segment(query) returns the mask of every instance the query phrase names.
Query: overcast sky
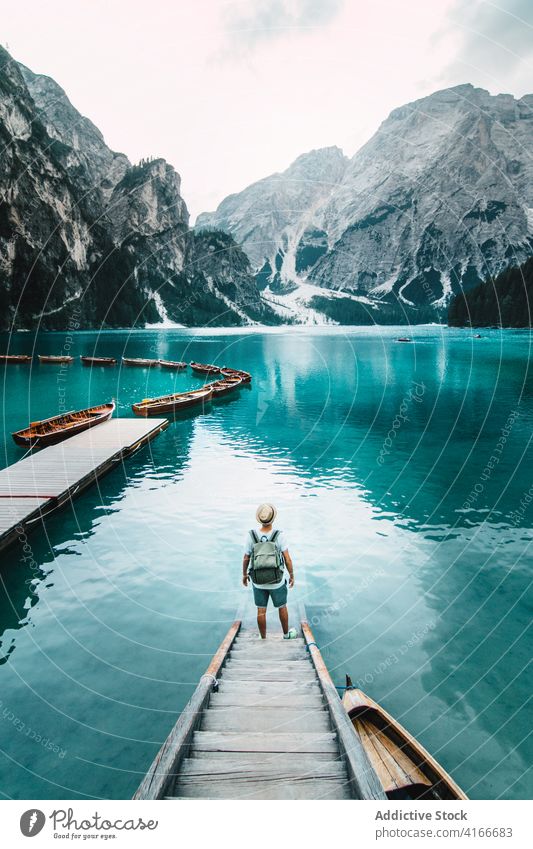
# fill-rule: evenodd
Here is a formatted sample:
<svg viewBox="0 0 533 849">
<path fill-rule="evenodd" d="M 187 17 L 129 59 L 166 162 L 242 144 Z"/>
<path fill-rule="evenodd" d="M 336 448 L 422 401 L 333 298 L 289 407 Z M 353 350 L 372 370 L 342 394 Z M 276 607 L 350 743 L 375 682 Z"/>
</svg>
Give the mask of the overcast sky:
<svg viewBox="0 0 533 849">
<path fill-rule="evenodd" d="M 23 3 L 1 0 L 2 42 L 16 58 L 36 72 L 51 75 L 66 91 L 74 105 L 97 124 L 111 147 L 124 152 L 134 161 L 149 155 L 165 157 L 181 173 L 183 194 L 192 215 L 214 208 L 225 196 L 270 173 L 285 169 L 296 156 L 310 149 L 336 144 L 351 156 L 393 108 L 448 86 L 470 81 L 494 93 L 509 92 L 517 96 L 533 92 L 533 0 L 502 0 L 499 4 L 482 0 L 364 0 L 94 0 L 27 0 Z"/>
</svg>

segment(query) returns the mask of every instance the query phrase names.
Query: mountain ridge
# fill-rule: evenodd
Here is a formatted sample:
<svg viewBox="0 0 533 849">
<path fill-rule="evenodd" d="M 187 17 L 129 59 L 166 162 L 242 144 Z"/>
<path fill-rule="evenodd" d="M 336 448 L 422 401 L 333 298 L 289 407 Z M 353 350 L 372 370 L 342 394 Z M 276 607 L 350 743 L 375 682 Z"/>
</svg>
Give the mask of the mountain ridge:
<svg viewBox="0 0 533 849">
<path fill-rule="evenodd" d="M 272 175 L 223 201 L 215 212 L 198 216 L 199 228 L 212 223 L 232 234 L 248 254 L 266 296 L 276 293 L 279 305 L 297 302 L 293 292 L 301 287 L 300 309 L 312 306 L 312 286 L 343 292 L 356 300 L 370 299 L 378 310 L 398 302 L 416 322 L 418 313 L 425 318 L 428 306 L 441 316 L 453 295 L 503 271 L 510 264 L 521 264 L 533 251 L 533 94 L 518 99 L 508 94 L 493 95 L 468 83 L 438 91 L 393 110 L 374 134 L 345 164 L 331 191 L 317 193 L 319 201 L 309 216 L 309 207 L 291 209 L 291 219 L 277 214 L 269 181 L 289 178 L 294 164 L 279 175 Z M 249 235 L 242 230 L 242 215 L 250 216 L 250 195 L 263 218 L 262 244 L 269 247 L 262 257 L 249 244 Z M 311 243 L 317 249 L 306 254 L 308 262 L 298 266 L 291 259 Z M 309 221 L 315 231 L 298 243 Z M 328 172 L 326 167 L 318 173 L 318 182 Z M 319 162 L 321 151 L 315 151 L 315 162 Z"/>
<path fill-rule="evenodd" d="M 62 329 L 68 327 L 74 306 L 80 327 L 130 327 L 138 323 L 221 324 L 236 325 L 279 320 L 262 300 L 247 257 L 229 235 L 213 233 L 200 237 L 189 228 L 189 213 L 182 197 L 180 175 L 164 159 L 144 160 L 133 166 L 124 154 L 111 151 L 98 128 L 76 110 L 61 87 L 51 78 L 33 73 L 0 48 L 0 139 L 4 152 L 0 166 L 0 323 L 1 329 Z"/>
</svg>

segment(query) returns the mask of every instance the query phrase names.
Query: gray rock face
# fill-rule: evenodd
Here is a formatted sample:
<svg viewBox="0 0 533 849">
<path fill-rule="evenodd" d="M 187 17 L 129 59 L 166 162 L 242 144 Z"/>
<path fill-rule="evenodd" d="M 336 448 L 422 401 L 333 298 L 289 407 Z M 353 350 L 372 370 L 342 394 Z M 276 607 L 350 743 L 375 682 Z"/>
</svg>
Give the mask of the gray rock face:
<svg viewBox="0 0 533 849">
<path fill-rule="evenodd" d="M 393 111 L 369 142 L 347 162 L 340 152 L 323 157 L 321 150 L 309 155 L 314 163 L 308 178 L 317 182 L 314 192 L 308 185 L 305 193 L 292 193 L 288 204 L 286 187 L 303 156 L 281 175 L 274 175 L 225 200 L 214 214 L 199 216 L 199 227 L 210 221 L 231 233 L 247 252 L 260 276 L 275 291 L 276 279 L 286 288 L 305 283 L 301 290 L 311 294 L 309 283 L 326 290 L 341 290 L 356 299 L 369 298 L 377 304 L 398 302 L 407 308 L 445 307 L 452 294 L 498 273 L 511 264 L 518 265 L 533 253 L 533 94 L 516 101 L 510 94 L 493 96 L 468 84 L 441 91 Z M 330 169 L 334 158 L 338 168 Z"/>
<path fill-rule="evenodd" d="M 107 215 L 115 240 L 120 243 L 133 234 L 145 236 L 154 236 L 176 227 L 188 230 L 189 213 L 180 192 L 181 179 L 174 168 L 161 158 L 130 168 L 114 187 L 109 202 Z"/>
<path fill-rule="evenodd" d="M 276 320 L 261 298 L 247 257 L 228 235 L 219 234 L 225 245 L 217 253 L 210 250 L 215 235 L 200 239 L 188 229 L 188 211 L 180 192 L 180 178 L 172 166 L 160 159 L 132 166 L 126 157 L 109 149 L 98 129 L 76 111 L 61 88 L 50 78 L 39 76 L 16 63 L 4 49 L 0 49 L 0 142 L 3 152 L 0 170 L 0 327 L 63 329 L 72 325 L 73 316 L 81 327 L 120 326 L 159 322 L 170 318 L 182 324 L 243 324 L 255 320 Z M 208 274 L 198 270 L 205 250 Z"/>
<path fill-rule="evenodd" d="M 102 133 L 89 119 L 83 116 L 74 108 L 63 89 L 51 77 L 36 74 L 22 64 L 17 64 L 36 107 L 36 115 L 41 121 L 50 137 L 65 145 L 63 165 L 71 173 L 75 173 L 79 181 L 83 181 L 89 191 L 101 192 L 104 198 L 108 197 L 114 187 L 124 176 L 131 166 L 127 157 L 123 154 L 112 151 L 106 144 Z"/>
<path fill-rule="evenodd" d="M 303 154 L 284 173 L 272 175 L 225 199 L 214 213 L 205 213 L 199 216 L 196 225 L 196 229 L 218 228 L 230 233 L 245 250 L 259 275 L 260 284 L 281 291 L 293 285 L 301 270 L 308 268 L 312 257 L 314 262 L 327 247 L 322 229 L 322 209 L 341 180 L 349 161 L 338 147 L 330 147 Z"/>
<path fill-rule="evenodd" d="M 372 139 L 353 157 L 341 183 L 324 210 L 325 225 L 333 245 L 311 270 L 310 279 L 324 287 L 345 289 L 382 298 L 395 293 L 402 301 L 417 305 L 446 303 L 453 292 L 496 274 L 511 263 L 519 263 L 532 253 L 531 210 L 533 203 L 533 122 L 532 97 L 517 101 L 510 95 L 491 96 L 488 92 L 466 85 L 440 92 L 392 112 Z"/>
</svg>

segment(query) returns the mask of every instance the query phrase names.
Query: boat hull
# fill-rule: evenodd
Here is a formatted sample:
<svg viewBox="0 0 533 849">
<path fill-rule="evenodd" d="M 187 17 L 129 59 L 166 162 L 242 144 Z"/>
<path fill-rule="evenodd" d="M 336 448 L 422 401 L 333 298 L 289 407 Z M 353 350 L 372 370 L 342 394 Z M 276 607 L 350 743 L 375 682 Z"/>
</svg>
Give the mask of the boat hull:
<svg viewBox="0 0 533 849">
<path fill-rule="evenodd" d="M 465 794 L 444 769 L 403 726 L 361 690 L 350 688 L 345 691 L 342 704 L 345 708 L 389 799 L 434 800 L 468 799 Z"/>
<path fill-rule="evenodd" d="M 113 366 L 117 364 L 117 360 L 114 358 L 105 358 L 91 357 L 81 356 L 80 358 L 83 365 L 86 366 L 91 366 L 95 365 L 104 366 Z"/>
<path fill-rule="evenodd" d="M 132 405 L 132 410 L 134 414 L 142 417 L 157 416 L 163 414 L 175 414 L 188 409 L 194 406 L 203 405 L 210 401 L 212 397 L 212 391 L 198 391 L 189 393 L 182 393 L 178 396 L 168 396 L 167 398 L 155 399 L 150 403 L 140 403 Z"/>
<path fill-rule="evenodd" d="M 28 428 L 13 433 L 12 437 L 17 445 L 27 448 L 44 447 L 55 444 L 104 422 L 111 418 L 115 409 L 115 402 L 71 414 L 67 414 L 36 423 Z M 85 418 L 81 418 L 78 422 L 72 417 L 81 415 L 85 413 L 90 414 Z M 38 425 L 45 429 L 48 424 L 50 432 L 39 432 Z"/>
<path fill-rule="evenodd" d="M 234 391 L 242 384 L 242 380 L 238 377 L 233 379 L 229 379 L 217 381 L 209 385 L 214 398 L 219 398 L 225 396 L 225 395 Z"/>
<path fill-rule="evenodd" d="M 210 375 L 219 374 L 222 372 L 222 368 L 211 364 L 202 364 L 191 361 L 190 365 L 191 365 L 192 370 L 196 372 L 196 373 Z"/>
<path fill-rule="evenodd" d="M 122 364 L 126 366 L 139 367 L 147 368 L 159 365 L 159 360 L 140 359 L 130 358 L 126 358 L 122 357 Z"/>
<path fill-rule="evenodd" d="M 63 364 L 69 364 L 73 362 L 73 356 L 66 356 L 38 355 L 38 359 L 40 363 Z"/>
<path fill-rule="evenodd" d="M 240 377 L 242 383 L 250 383 L 252 379 L 251 374 L 245 371 L 234 369 L 228 368 L 224 368 L 220 370 L 222 374 L 229 377 L 236 376 Z"/>
<path fill-rule="evenodd" d="M 172 361 L 160 360 L 159 363 L 162 368 L 172 369 L 177 370 L 182 370 L 187 368 L 187 363 L 185 362 Z"/>
<path fill-rule="evenodd" d="M 28 355 L 0 355 L 0 363 L 13 364 L 18 364 L 31 363 L 32 357 Z"/>
</svg>

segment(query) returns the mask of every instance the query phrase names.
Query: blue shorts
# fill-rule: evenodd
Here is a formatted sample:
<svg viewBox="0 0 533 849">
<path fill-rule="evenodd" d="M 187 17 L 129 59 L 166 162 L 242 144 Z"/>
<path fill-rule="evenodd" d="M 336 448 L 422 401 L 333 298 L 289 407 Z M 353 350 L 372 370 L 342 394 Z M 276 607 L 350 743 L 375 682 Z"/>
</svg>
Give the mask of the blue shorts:
<svg viewBox="0 0 533 849">
<path fill-rule="evenodd" d="M 268 604 L 269 598 L 271 598 L 275 608 L 279 608 L 285 606 L 287 603 L 288 588 L 287 590 L 287 580 L 283 585 L 275 589 L 265 589 L 259 588 L 252 584 L 254 597 L 254 601 L 257 607 L 266 608 Z"/>
</svg>

